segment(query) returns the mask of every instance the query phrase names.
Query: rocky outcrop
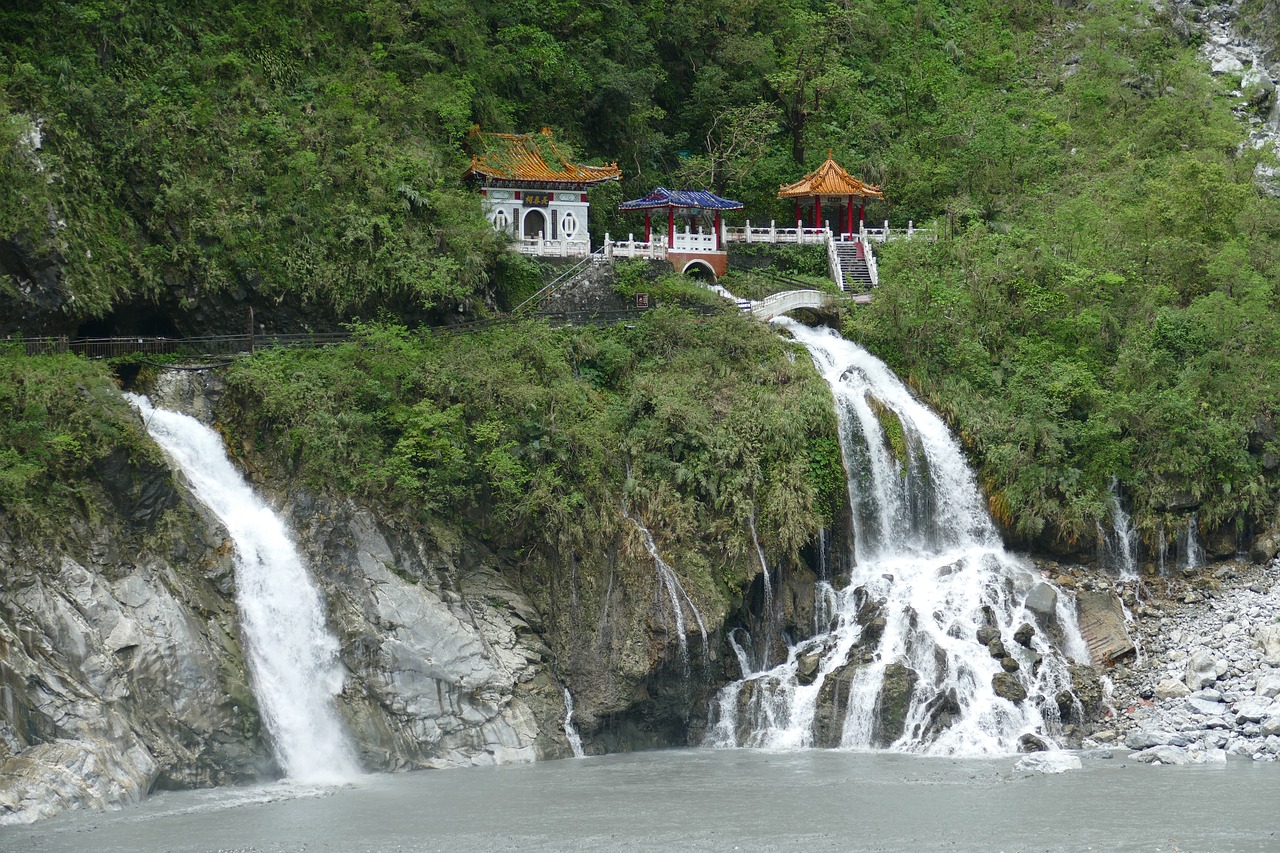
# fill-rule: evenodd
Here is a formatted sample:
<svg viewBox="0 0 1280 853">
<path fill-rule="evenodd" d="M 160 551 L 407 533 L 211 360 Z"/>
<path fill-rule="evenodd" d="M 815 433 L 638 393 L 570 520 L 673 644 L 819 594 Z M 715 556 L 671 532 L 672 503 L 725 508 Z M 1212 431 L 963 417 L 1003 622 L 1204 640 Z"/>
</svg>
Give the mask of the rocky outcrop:
<svg viewBox="0 0 1280 853">
<path fill-rule="evenodd" d="M 1133 600 L 1133 590 L 1127 592 L 1135 618 L 1129 630 L 1140 642 L 1138 660 L 1116 666 L 1109 674 L 1114 687 L 1103 703 L 1104 713 L 1087 745 L 1119 743 L 1139 753 L 1139 760 L 1164 764 L 1200 763 L 1224 760 L 1228 754 L 1270 761 L 1280 757 L 1280 657 L 1271 658 L 1268 648 L 1280 609 L 1280 562 L 1261 567 L 1232 562 L 1207 570 L 1193 581 L 1150 579 L 1143 585 L 1144 601 Z"/>
</svg>

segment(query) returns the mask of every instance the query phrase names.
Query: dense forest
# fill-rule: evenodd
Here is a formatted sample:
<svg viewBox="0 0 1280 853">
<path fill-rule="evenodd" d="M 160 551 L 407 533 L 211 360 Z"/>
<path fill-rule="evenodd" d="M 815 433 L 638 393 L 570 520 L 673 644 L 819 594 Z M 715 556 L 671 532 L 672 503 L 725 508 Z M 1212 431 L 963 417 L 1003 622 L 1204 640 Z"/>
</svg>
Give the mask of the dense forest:
<svg viewBox="0 0 1280 853">
<path fill-rule="evenodd" d="M 1270 153 L 1249 147 L 1241 114 L 1268 115 L 1274 92 L 1237 92 L 1239 75 L 1211 76 L 1198 50 L 1200 37 L 1178 6 L 1111 0 L 1093 2 L 898 0 L 489 3 L 478 0 L 157 3 L 14 1 L 0 15 L 0 288 L 5 332 L 72 330 L 151 317 L 159 331 L 198 333 L 211 305 L 300 305 L 320 323 L 357 317 L 394 324 L 362 327 L 389 363 L 359 363 L 329 395 L 287 398 L 332 381 L 332 362 L 279 353 L 238 368 L 232 382 L 271 411 L 283 433 L 271 439 L 351 478 L 344 486 L 444 510 L 492 499 L 514 516 L 561 512 L 568 530 L 587 487 L 618 474 L 620 422 L 587 417 L 574 395 L 605 392 L 620 405 L 688 358 L 708 384 L 724 369 L 750 376 L 778 355 L 742 328 L 725 335 L 714 366 L 696 353 L 712 344 L 688 318 L 670 318 L 652 341 L 628 333 L 552 333 L 528 323 L 448 352 L 395 326 L 446 313 L 480 316 L 512 303 L 538 271 L 504 250 L 461 181 L 471 128 L 519 132 L 547 126 L 581 160 L 619 163 L 625 181 L 595 189 L 592 230 L 636 230 L 612 208 L 656 185 L 707 187 L 742 200 L 752 221 L 790 216 L 773 195 L 831 152 L 854 173 L 886 189 L 869 218 L 934 223 L 941 239 L 886 246 L 874 303 L 845 313 L 846 332 L 884 358 L 952 422 L 976 461 L 994 515 L 1020 537 L 1063 549 L 1090 541 L 1116 481 L 1148 543 L 1196 509 L 1202 527 L 1246 534 L 1271 523 L 1276 506 L 1280 203 L 1254 177 Z M 2 425 L 0 502 L 17 502 L 47 471 L 99 452 L 97 428 L 40 405 L 42 382 L 67 370 L 6 363 L 6 393 L 27 415 Z M 511 447 L 533 447 L 518 420 L 531 410 L 540 424 L 577 404 L 610 465 L 561 449 L 585 483 L 538 486 Z M 818 525 L 830 450 L 814 446 L 807 415 L 804 452 L 772 436 L 754 448 L 796 476 L 809 467 L 815 479 L 770 526 L 770 542 L 791 545 Z M 623 440 L 710 448 L 718 420 L 680 419 L 675 401 L 661 430 Z M 385 398 L 408 348 L 443 362 L 404 399 Z M 723 500 L 720 485 L 696 484 L 723 461 L 708 456 L 668 481 L 701 502 Z M 489 360 L 457 355 L 499 350 L 535 366 L 499 377 Z M 503 384 L 518 403 L 482 418 Z M 744 495 L 767 489 L 769 465 L 757 466 Z M 479 465 L 489 497 L 466 492 Z M 688 409 L 699 407 L 709 385 L 688 392 Z"/>
</svg>

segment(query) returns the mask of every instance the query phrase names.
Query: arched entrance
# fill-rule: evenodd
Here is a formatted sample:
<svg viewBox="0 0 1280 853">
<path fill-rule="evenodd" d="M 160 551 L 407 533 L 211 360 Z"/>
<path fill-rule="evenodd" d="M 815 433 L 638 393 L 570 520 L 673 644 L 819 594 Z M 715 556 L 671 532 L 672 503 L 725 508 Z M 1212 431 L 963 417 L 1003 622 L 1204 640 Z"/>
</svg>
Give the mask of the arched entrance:
<svg viewBox="0 0 1280 853">
<path fill-rule="evenodd" d="M 708 282 L 713 284 L 717 283 L 717 277 L 713 268 L 707 262 L 700 260 L 693 260 L 685 265 L 681 272 L 685 275 L 695 279 Z"/>
<path fill-rule="evenodd" d="M 527 239 L 546 239 L 547 222 L 544 214 L 540 210 L 534 209 L 528 211 L 525 216 L 523 222 L 523 236 Z"/>
</svg>

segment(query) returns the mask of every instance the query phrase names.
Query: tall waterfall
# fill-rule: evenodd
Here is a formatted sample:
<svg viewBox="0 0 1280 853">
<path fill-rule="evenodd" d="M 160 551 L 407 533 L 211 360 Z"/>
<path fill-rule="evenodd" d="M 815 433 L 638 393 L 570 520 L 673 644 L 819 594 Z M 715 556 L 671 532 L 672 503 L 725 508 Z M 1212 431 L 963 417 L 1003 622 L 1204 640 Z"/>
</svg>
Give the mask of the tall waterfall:
<svg viewBox="0 0 1280 853">
<path fill-rule="evenodd" d="M 931 754 L 974 755 L 1009 753 L 1032 738 L 1051 745 L 1071 707 L 1070 659 L 1088 660 L 1088 652 L 1076 626 L 1073 603 L 1046 584 L 1023 561 L 1005 552 L 961 450 L 941 419 L 921 404 L 882 362 L 830 330 L 814 330 L 784 318 L 777 321 L 808 349 L 835 397 L 852 517 L 855 564 L 847 587 L 832 592 L 833 627 L 790 648 L 785 662 L 726 686 L 717 697 L 706 742 L 713 746 L 886 748 Z"/>
<path fill-rule="evenodd" d="M 306 783 L 333 783 L 350 779 L 360 772 L 351 744 L 334 706 L 334 697 L 342 690 L 344 674 L 337 658 L 338 642 L 326 626 L 323 602 L 282 520 L 257 495 L 230 462 L 219 434 L 187 415 L 153 407 L 147 398 L 127 393 L 128 400 L 141 412 L 149 433 L 186 476 L 196 496 L 224 523 L 236 546 L 236 600 L 255 693 L 278 760 L 289 779 Z"/>
</svg>

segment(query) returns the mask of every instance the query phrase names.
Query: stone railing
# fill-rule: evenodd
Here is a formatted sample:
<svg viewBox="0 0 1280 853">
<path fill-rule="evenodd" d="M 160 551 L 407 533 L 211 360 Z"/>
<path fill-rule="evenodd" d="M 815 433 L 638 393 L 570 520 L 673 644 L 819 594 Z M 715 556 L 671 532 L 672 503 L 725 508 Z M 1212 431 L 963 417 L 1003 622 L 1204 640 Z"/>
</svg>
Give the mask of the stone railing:
<svg viewBox="0 0 1280 853">
<path fill-rule="evenodd" d="M 583 257 L 591 254 L 589 239 L 553 240 L 534 237 L 517 240 L 514 245 L 519 253 L 543 257 Z"/>
<path fill-rule="evenodd" d="M 795 228 L 778 228 L 775 221 L 771 221 L 768 227 L 753 226 L 748 219 L 743 227 L 724 227 L 725 239 L 729 242 L 762 243 L 790 243 L 813 244 L 821 243 L 826 240 L 829 229 L 825 227 L 806 227 L 798 220 Z"/>
</svg>

